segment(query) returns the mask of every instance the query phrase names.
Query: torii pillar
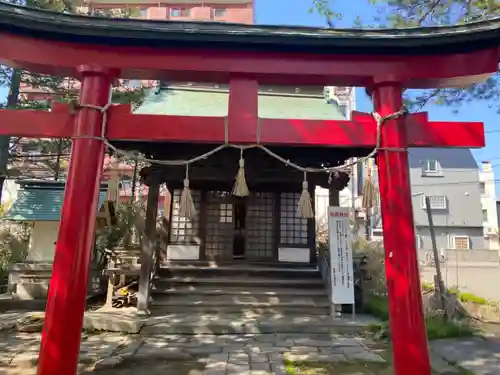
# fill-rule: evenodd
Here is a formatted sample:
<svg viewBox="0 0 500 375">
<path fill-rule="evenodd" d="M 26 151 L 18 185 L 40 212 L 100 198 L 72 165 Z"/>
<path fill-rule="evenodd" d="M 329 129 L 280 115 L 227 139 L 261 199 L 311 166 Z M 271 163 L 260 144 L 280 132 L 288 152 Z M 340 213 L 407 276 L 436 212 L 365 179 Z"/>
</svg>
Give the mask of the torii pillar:
<svg viewBox="0 0 500 375">
<path fill-rule="evenodd" d="M 99 193 L 104 159 L 105 145 L 99 138 L 102 132 L 103 122 L 102 113 L 96 109 L 81 107 L 74 119 L 74 133 L 67 180 L 66 184 L 48 297 L 38 365 L 38 374 L 67 375 L 76 374 L 80 348 L 80 339 L 86 300 L 86 293 L 93 245 Z M 108 103 L 111 92 L 111 84 L 117 73 L 110 70 L 81 65 L 78 70 L 81 75 L 81 87 L 80 104 L 102 107 Z"/>
<path fill-rule="evenodd" d="M 429 356 L 427 346 L 426 328 L 422 301 L 419 266 L 418 262 L 414 229 L 410 179 L 409 173 L 407 128 L 404 117 L 384 121 L 381 130 L 382 149 L 377 153 L 378 173 L 384 240 L 386 278 L 389 300 L 389 314 L 394 366 L 398 375 L 409 374 L 430 375 Z M 402 107 L 402 85 L 396 82 L 384 82 L 373 86 L 373 100 L 375 111 L 383 117 L 398 112 Z"/>
</svg>

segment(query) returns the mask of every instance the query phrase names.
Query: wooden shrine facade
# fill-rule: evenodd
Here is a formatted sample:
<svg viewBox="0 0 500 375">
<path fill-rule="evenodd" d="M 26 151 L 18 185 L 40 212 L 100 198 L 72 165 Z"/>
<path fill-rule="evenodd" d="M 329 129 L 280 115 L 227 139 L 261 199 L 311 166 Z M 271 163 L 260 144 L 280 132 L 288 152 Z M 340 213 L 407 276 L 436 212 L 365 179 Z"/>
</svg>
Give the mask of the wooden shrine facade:
<svg viewBox="0 0 500 375">
<path fill-rule="evenodd" d="M 233 196 L 231 191 L 209 190 L 192 190 L 194 203 L 199 215 L 190 221 L 179 214 L 180 189 L 174 189 L 170 217 L 169 245 L 167 250 L 170 260 L 197 259 L 217 261 L 291 261 L 307 263 L 315 261 L 315 221 L 299 217 L 297 213 L 297 203 L 300 197 L 300 191 L 293 192 L 273 191 L 252 191 L 248 197 L 241 198 Z M 177 248 L 181 248 L 180 254 L 174 253 Z"/>
<path fill-rule="evenodd" d="M 168 249 L 164 257 L 170 260 L 195 259 L 225 261 L 239 260 L 258 261 L 292 261 L 304 263 L 315 263 L 316 258 L 315 237 L 315 219 L 300 218 L 297 209 L 302 189 L 303 174 L 268 155 L 260 149 L 250 149 L 244 152 L 246 180 L 250 191 L 249 197 L 237 197 L 231 194 L 238 168 L 239 150 L 228 148 L 189 166 L 190 185 L 197 216 L 190 221 L 181 215 L 179 207 L 185 173 L 185 168 L 181 166 L 163 166 L 153 165 L 140 171 L 141 179 L 151 186 L 157 186 L 165 182 L 173 196 L 169 214 Z M 332 166 L 342 164 L 348 157 L 367 155 L 368 149 L 341 149 L 334 151 L 325 148 L 273 147 L 273 151 L 289 160 L 309 167 Z M 185 160 L 207 152 L 212 147 L 202 145 L 170 144 L 168 148 L 143 142 L 115 142 L 116 147 L 148 153 L 150 157 L 160 160 Z M 330 176 L 326 173 L 312 173 L 308 175 L 309 191 L 314 208 L 315 185 L 330 189 L 336 194 L 346 186 L 349 180 L 348 173 L 341 172 Z"/>
<path fill-rule="evenodd" d="M 82 81 L 79 102 L 72 107 L 56 106 L 50 111 L 24 111 L 0 109 L 0 135 L 42 138 L 71 138 L 73 142 L 38 363 L 38 375 L 71 375 L 76 374 L 100 183 L 105 150 L 109 142 L 141 142 L 166 149 L 176 143 L 217 146 L 227 142 L 244 145 L 260 142 L 267 147 L 302 148 L 302 156 L 310 156 L 318 149 L 335 154 L 323 160 L 339 160 L 345 151 L 376 150 L 384 236 L 385 261 L 395 375 L 431 375 L 422 302 L 413 218 L 407 152 L 408 147 L 484 147 L 484 129 L 481 123 L 429 122 L 425 113 L 397 116 L 403 104 L 403 91 L 408 88 L 461 87 L 484 80 L 498 71 L 500 18 L 449 27 L 367 30 L 353 30 L 201 23 L 166 22 L 96 18 L 53 13 L 2 3 L 0 7 L 0 62 L 6 65 L 39 73 L 78 78 Z M 174 81 L 229 83 L 230 91 L 227 117 L 159 116 L 132 114 L 129 106 L 110 106 L 111 87 L 117 78 Z M 354 116 L 353 121 L 258 118 L 258 86 L 281 85 L 329 85 L 366 87 L 372 94 L 374 111 L 385 120 L 378 123 L 371 114 Z M 140 274 L 141 306 L 147 307 L 151 274 Z M 272 179 L 283 174 L 274 174 L 254 181 L 259 184 L 273 184 Z M 211 175 L 199 180 L 207 190 L 229 190 L 208 185 Z M 148 204 L 146 222 L 156 217 L 156 206 Z M 144 243 L 143 254 L 152 254 L 153 243 L 149 240 Z M 251 187 L 251 191 L 258 193 L 268 189 Z M 231 177 L 237 171 L 233 158 Z M 155 194 L 149 194 L 148 203 L 154 202 Z M 193 179 L 192 190 L 201 189 Z M 216 176 L 223 168 L 213 168 Z"/>
</svg>

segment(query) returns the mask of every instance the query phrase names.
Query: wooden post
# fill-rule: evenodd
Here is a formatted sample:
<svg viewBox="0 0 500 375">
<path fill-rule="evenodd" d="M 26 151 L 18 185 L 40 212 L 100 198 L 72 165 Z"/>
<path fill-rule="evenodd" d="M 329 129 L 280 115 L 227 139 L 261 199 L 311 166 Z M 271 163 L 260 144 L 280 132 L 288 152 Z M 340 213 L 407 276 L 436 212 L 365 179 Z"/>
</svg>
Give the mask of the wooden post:
<svg viewBox="0 0 500 375">
<path fill-rule="evenodd" d="M 149 184 L 147 199 L 145 226 L 140 258 L 141 262 L 137 308 L 139 312 L 148 313 L 148 307 L 150 292 L 151 275 L 155 265 L 154 259 L 156 243 L 156 223 L 158 210 L 159 190 L 160 186 L 158 182 L 154 181 Z"/>
</svg>

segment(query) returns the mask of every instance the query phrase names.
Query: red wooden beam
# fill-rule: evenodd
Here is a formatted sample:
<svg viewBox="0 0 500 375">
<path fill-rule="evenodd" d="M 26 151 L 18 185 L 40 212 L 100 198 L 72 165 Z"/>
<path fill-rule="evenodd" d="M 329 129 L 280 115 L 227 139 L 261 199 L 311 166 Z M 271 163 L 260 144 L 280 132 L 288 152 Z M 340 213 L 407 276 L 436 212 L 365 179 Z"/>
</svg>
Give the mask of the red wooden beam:
<svg viewBox="0 0 500 375">
<path fill-rule="evenodd" d="M 106 135 L 109 140 L 140 141 L 185 142 L 222 144 L 225 140 L 225 128 L 226 119 L 222 117 L 211 117 L 132 114 L 129 105 L 112 106 L 109 111 Z M 376 124 L 371 114 L 353 112 L 353 121 L 332 120 L 260 119 L 261 132 L 260 137 L 261 143 L 269 145 L 349 147 L 374 147 L 376 143 Z M 479 122 L 429 122 L 425 112 L 406 116 L 407 140 L 410 147 L 465 147 L 469 148 L 484 147 L 485 143 L 483 123 Z M 0 135 L 7 135 L 40 138 L 60 137 L 69 138 L 73 135 L 73 113 L 67 108 L 57 105 L 52 112 L 23 110 L 0 110 Z M 250 113 L 239 121 L 235 113 L 229 120 L 229 141 L 235 143 L 255 143 L 257 139 L 257 124 L 250 126 L 257 119 Z"/>
<path fill-rule="evenodd" d="M 0 32 L 0 62 L 12 67 L 21 67 L 28 70 L 60 76 L 77 76 L 76 66 L 86 65 L 120 69 L 122 78 L 198 82 L 228 82 L 233 77 L 242 75 L 249 79 L 256 79 L 261 84 L 311 85 L 367 86 L 381 80 L 402 81 L 407 87 L 418 88 L 464 86 L 471 83 L 484 81 L 486 74 L 493 74 L 498 69 L 498 48 L 494 48 L 466 53 L 425 56 L 392 56 L 384 54 L 358 55 L 339 55 L 319 53 L 253 52 L 225 50 L 164 48 L 82 44 L 58 42 L 15 35 Z"/>
</svg>

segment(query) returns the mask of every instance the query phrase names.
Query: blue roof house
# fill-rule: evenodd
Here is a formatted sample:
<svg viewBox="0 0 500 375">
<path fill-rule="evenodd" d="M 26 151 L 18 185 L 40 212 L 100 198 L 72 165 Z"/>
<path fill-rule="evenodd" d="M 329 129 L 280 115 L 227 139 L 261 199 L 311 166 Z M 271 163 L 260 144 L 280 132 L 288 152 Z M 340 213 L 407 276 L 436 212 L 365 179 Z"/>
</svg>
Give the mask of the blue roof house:
<svg viewBox="0 0 500 375">
<path fill-rule="evenodd" d="M 50 281 L 56 242 L 58 235 L 60 215 L 64 198 L 65 183 L 54 181 L 27 181 L 18 181 L 19 187 L 16 199 L 2 219 L 17 222 L 28 223 L 32 225 L 27 257 L 25 262 L 11 265 L 9 276 L 9 288 L 14 299 L 27 300 L 42 300 L 46 298 Z M 99 208 L 103 207 L 106 195 L 107 185 L 102 185 L 99 200 Z M 95 290 L 94 283 L 100 281 L 92 275 L 89 286 L 90 290 Z"/>
</svg>

